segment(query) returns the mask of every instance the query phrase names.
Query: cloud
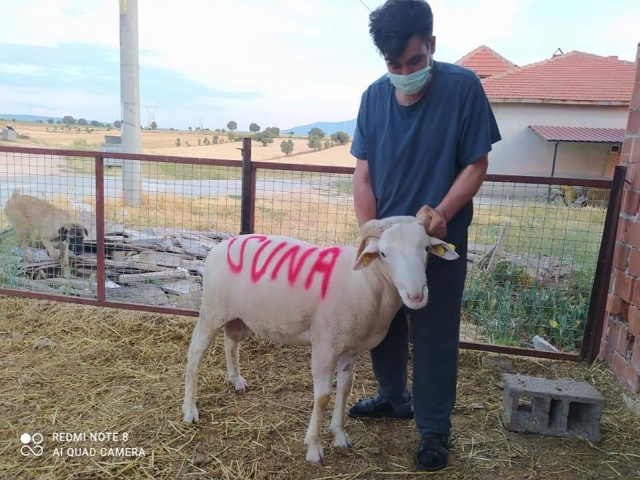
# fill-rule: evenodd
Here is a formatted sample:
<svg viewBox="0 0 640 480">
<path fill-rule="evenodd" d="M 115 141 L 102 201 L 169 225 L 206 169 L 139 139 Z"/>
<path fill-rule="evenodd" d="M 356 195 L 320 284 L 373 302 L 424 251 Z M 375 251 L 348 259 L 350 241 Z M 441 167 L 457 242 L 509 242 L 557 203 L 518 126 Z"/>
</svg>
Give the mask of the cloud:
<svg viewBox="0 0 640 480">
<path fill-rule="evenodd" d="M 255 0 L 139 0 L 140 91 L 142 104 L 159 104 L 155 117 L 161 127 L 169 123 L 178 128 L 196 124 L 200 116 L 213 128 L 224 125 L 232 118 L 242 125 L 255 122 L 261 125 L 290 126 L 318 121 L 345 120 L 355 117 L 361 93 L 368 84 L 384 73 L 384 64 L 368 36 L 368 11 L 359 0 L 274 0 L 267 2 Z M 104 109 L 82 115 L 109 118 L 119 113 L 119 2 L 115 0 L 31 0 L 12 4 L 12 15 L 0 17 L 0 84 L 13 88 L 22 87 L 32 92 L 42 88 L 43 95 L 50 95 L 59 87 L 71 110 Z M 520 65 L 548 58 L 559 47 L 566 51 L 577 49 L 606 55 L 635 56 L 635 33 L 640 4 L 635 0 L 612 0 L 607 4 L 593 1 L 521 0 L 432 0 L 438 44 L 436 59 L 452 62 L 483 43 Z M 74 90 L 85 93 L 82 104 L 67 93 Z M 116 103 L 91 102 L 91 95 L 108 98 Z M 372 10 L 382 4 L 383 0 L 363 0 Z"/>
<path fill-rule="evenodd" d="M 43 74 L 40 66 L 32 64 L 15 64 L 5 63 L 0 65 L 0 73 L 12 75 L 40 76 L 44 75 Z"/>
</svg>

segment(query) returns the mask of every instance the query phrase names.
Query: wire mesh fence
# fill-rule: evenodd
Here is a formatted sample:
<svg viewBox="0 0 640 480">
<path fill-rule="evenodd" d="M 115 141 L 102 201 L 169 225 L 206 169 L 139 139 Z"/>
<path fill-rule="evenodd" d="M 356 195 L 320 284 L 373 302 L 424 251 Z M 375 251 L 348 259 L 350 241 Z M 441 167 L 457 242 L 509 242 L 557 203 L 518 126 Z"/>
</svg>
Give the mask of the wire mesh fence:
<svg viewBox="0 0 640 480">
<path fill-rule="evenodd" d="M 463 302 L 463 335 L 467 341 L 572 352 L 578 352 L 582 346 L 603 233 L 610 189 L 570 185 L 560 187 L 537 184 L 519 184 L 493 181 L 485 183 L 474 201 L 475 215 L 469 234 L 469 256 L 470 264 Z"/>
<path fill-rule="evenodd" d="M 202 293 L 202 272 L 205 258 L 214 245 L 243 231 L 292 236 L 321 246 L 354 244 L 358 239 L 350 168 L 297 166 L 250 161 L 250 146 L 245 145 L 245 161 L 119 154 L 117 159 L 106 153 L 0 147 L 0 224 L 3 230 L 0 247 L 0 291 L 75 301 L 82 299 L 95 304 L 197 315 Z M 594 291 L 604 299 L 609 277 L 595 278 L 605 235 L 615 235 L 615 222 L 606 228 L 613 182 L 490 176 L 474 199 L 474 219 L 469 231 L 469 268 L 463 303 L 462 341 L 466 344 L 503 346 L 507 348 L 538 348 L 572 355 L 584 348 L 594 311 Z M 126 201 L 127 177 L 133 178 L 139 201 Z M 11 207 L 14 191 L 27 206 L 23 213 Z M 20 240 L 21 220 L 29 237 L 25 244 Z"/>
</svg>

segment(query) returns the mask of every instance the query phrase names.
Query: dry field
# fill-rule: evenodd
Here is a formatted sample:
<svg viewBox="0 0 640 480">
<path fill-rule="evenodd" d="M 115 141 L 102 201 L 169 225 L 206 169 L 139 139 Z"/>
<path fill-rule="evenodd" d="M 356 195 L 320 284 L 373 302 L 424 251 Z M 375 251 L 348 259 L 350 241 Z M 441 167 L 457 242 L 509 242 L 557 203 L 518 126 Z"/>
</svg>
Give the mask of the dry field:
<svg viewBox="0 0 640 480">
<path fill-rule="evenodd" d="M 222 144 L 198 146 L 198 139 L 204 140 L 205 136 L 211 140 L 215 134 L 228 141 L 226 135 L 213 132 L 165 131 L 146 131 L 141 131 L 141 138 L 143 153 L 162 155 L 241 160 L 241 142 L 227 142 Z M 271 144 L 265 147 L 255 141 L 252 145 L 252 159 L 256 161 L 266 161 L 323 165 L 354 166 L 354 160 L 350 155 L 348 146 L 337 147 L 314 152 L 308 148 L 306 138 L 293 138 L 295 146 L 293 154 L 287 158 L 280 150 L 281 141 L 290 137 L 283 134 Z M 96 128 L 94 133 L 58 131 L 53 133 L 53 127 L 46 124 L 16 123 L 16 129 L 20 135 L 28 135 L 28 140 L 22 139 L 18 143 L 25 146 L 41 146 L 59 148 L 80 148 L 100 151 L 100 145 L 104 140 L 104 135 L 119 135 L 119 130 L 113 128 L 110 132 L 105 128 Z M 181 141 L 181 147 L 176 147 L 175 142 L 178 137 Z M 0 142 L 3 145 L 16 145 L 16 142 Z M 186 146 L 187 141 L 191 146 Z"/>
<path fill-rule="evenodd" d="M 186 425 L 180 420 L 186 352 L 195 319 L 130 312 L 0 297 L 0 412 L 0 479 L 359 479 L 411 479 L 428 477 L 416 473 L 411 460 L 418 437 L 411 421 L 364 421 L 347 419 L 347 428 L 355 447 L 347 457 L 331 450 L 327 419 L 323 433 L 326 457 L 325 467 L 320 470 L 305 465 L 303 441 L 313 402 L 308 347 L 279 346 L 254 337 L 241 345 L 241 364 L 250 388 L 244 396 L 237 395 L 226 381 L 222 336 L 218 336 L 202 365 L 199 390 L 200 425 Z M 603 442 L 596 445 L 577 439 L 511 433 L 502 428 L 499 417 L 502 396 L 500 371 L 482 366 L 480 353 L 465 351 L 461 352 L 458 400 L 453 416 L 454 429 L 451 467 L 434 476 L 446 479 L 637 479 L 640 471 L 640 418 L 632 416 L 622 404 L 620 387 L 606 366 L 512 358 L 515 373 L 557 378 L 564 377 L 593 383 L 609 401 L 602 420 Z M 357 362 L 355 382 L 349 403 L 374 392 L 374 382 L 366 354 Z M 22 455 L 20 437 L 24 432 L 43 435 L 43 455 Z M 119 432 L 117 440 L 53 439 L 53 433 L 78 434 Z M 107 449 L 124 447 L 139 449 L 126 451 Z"/>
</svg>

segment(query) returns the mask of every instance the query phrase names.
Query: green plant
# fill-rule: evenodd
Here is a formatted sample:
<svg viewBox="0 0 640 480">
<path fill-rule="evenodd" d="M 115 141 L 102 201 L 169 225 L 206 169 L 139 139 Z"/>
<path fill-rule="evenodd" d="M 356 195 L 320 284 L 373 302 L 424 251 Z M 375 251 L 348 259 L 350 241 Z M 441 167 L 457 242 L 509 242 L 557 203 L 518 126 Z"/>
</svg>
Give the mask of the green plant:
<svg viewBox="0 0 640 480">
<path fill-rule="evenodd" d="M 576 271 L 569 274 L 558 284 L 547 284 L 531 278 L 524 269 L 508 262 L 499 262 L 493 273 L 487 273 L 486 270 L 474 268 L 468 272 L 466 288 L 463 297 L 463 307 L 465 318 L 482 327 L 484 335 L 493 343 L 517 346 L 530 346 L 532 338 L 536 335 L 543 336 L 559 349 L 566 351 L 575 351 L 579 346 L 583 335 L 590 298 L 590 292 L 593 275 L 588 272 Z"/>
<path fill-rule="evenodd" d="M 11 287 L 17 287 L 18 283 L 16 279 L 20 268 L 20 258 L 16 252 L 18 242 L 13 232 L 0 239 L 0 285 Z"/>
</svg>

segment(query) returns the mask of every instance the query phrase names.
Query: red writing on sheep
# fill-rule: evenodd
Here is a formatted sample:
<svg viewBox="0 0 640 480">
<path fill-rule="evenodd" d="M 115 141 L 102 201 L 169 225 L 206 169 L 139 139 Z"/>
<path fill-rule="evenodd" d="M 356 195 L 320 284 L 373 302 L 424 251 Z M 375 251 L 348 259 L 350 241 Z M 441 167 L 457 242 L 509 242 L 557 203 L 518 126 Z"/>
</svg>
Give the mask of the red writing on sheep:
<svg viewBox="0 0 640 480">
<path fill-rule="evenodd" d="M 243 269 L 245 261 L 246 246 L 249 241 L 255 241 L 260 243 L 251 260 L 249 272 L 252 283 L 257 283 L 264 277 L 272 264 L 275 264 L 268 277 L 272 281 L 276 281 L 286 263 L 286 279 L 289 285 L 293 286 L 297 284 L 304 266 L 309 261 L 313 262 L 304 280 L 300 282 L 304 289 L 309 290 L 312 286 L 315 276 L 321 277 L 320 285 L 321 297 L 325 298 L 328 291 L 333 271 L 340 253 L 340 247 L 329 247 L 325 248 L 296 245 L 292 245 L 285 241 L 279 241 L 273 246 L 274 241 L 263 235 L 252 235 L 242 238 L 239 245 L 239 254 L 236 262 L 232 256 L 232 248 L 239 237 L 233 238 L 229 243 L 227 251 L 227 262 L 230 269 L 233 273 L 239 274 Z"/>
</svg>

